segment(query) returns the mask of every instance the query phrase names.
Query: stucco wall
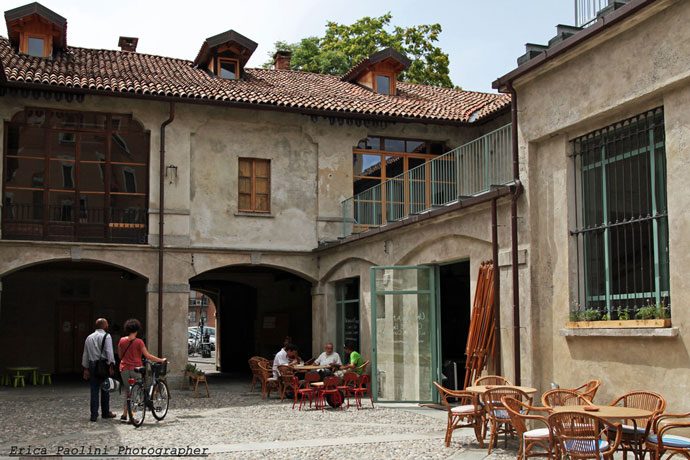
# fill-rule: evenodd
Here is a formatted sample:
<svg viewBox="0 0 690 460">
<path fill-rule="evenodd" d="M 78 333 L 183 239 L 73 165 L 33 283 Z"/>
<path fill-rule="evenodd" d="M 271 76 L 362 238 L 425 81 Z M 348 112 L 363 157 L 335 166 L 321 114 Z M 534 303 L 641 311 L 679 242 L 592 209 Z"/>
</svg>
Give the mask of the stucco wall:
<svg viewBox="0 0 690 460">
<path fill-rule="evenodd" d="M 525 153 L 528 186 L 525 198 L 529 204 L 530 249 L 529 258 L 532 320 L 528 323 L 535 343 L 529 354 L 534 365 L 532 376 L 540 390 L 548 389 L 551 381 L 563 387 L 578 386 L 593 377 L 604 381 L 596 401 L 606 402 L 631 389 L 647 389 L 658 392 L 668 399 L 670 411 L 686 410 L 689 405 L 690 357 L 688 353 L 690 312 L 684 304 L 690 289 L 685 272 L 690 258 L 687 237 L 689 201 L 686 183 L 690 170 L 690 49 L 687 45 L 690 40 L 690 3 L 682 1 L 658 1 L 643 21 L 635 20 L 602 34 L 594 44 L 567 55 L 536 75 L 516 82 L 519 112 L 520 147 Z M 563 337 L 559 332 L 565 325 L 577 280 L 575 252 L 569 233 L 575 210 L 570 141 L 575 137 L 662 105 L 665 117 L 672 312 L 672 325 L 680 330 L 678 337 Z"/>
</svg>

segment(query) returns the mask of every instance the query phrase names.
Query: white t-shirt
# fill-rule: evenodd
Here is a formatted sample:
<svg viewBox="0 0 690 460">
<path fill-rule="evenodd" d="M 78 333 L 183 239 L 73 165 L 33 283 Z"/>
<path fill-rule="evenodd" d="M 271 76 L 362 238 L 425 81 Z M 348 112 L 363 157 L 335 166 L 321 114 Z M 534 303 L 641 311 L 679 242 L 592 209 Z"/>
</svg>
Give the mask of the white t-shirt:
<svg viewBox="0 0 690 460">
<path fill-rule="evenodd" d="M 279 375 L 278 366 L 285 365 L 289 365 L 290 362 L 285 349 L 283 347 L 275 356 L 272 368 L 274 377 L 278 379 Z"/>
<path fill-rule="evenodd" d="M 324 352 L 322 352 L 319 356 L 314 362 L 315 364 L 320 365 L 328 365 L 335 364 L 342 365 L 341 359 L 338 353 L 334 352 L 329 355 Z"/>
</svg>

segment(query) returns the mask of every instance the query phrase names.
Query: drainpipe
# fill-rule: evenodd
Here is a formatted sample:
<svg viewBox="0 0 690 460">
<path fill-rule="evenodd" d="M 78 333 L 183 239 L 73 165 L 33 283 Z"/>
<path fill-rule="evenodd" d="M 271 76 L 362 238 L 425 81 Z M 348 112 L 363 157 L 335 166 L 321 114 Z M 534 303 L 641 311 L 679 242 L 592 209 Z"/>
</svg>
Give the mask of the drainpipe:
<svg viewBox="0 0 690 460">
<path fill-rule="evenodd" d="M 170 101 L 169 110 L 169 117 L 161 124 L 160 131 L 159 175 L 159 213 L 158 258 L 158 352 L 158 356 L 163 356 L 163 342 L 162 338 L 163 316 L 163 296 L 164 268 L 163 264 L 164 258 L 164 239 L 165 177 L 165 128 L 175 119 L 175 103 Z"/>
<path fill-rule="evenodd" d="M 519 285 L 518 262 L 518 231 L 517 202 L 519 194 L 516 187 L 516 193 L 513 194 L 511 201 L 511 244 L 512 266 L 513 308 L 513 330 L 514 364 L 514 377 L 516 385 L 520 385 L 521 381 L 520 332 L 520 316 Z M 517 95 L 511 83 L 508 87 L 511 95 L 511 120 L 512 128 L 511 132 L 512 142 L 513 164 L 513 175 L 515 183 L 519 184 L 518 120 Z"/>
<path fill-rule="evenodd" d="M 494 271 L 493 300 L 493 305 L 495 321 L 495 326 L 494 335 L 495 339 L 494 352 L 492 359 L 495 364 L 495 374 L 502 375 L 501 367 L 501 348 L 500 325 L 500 275 L 498 255 L 499 253 L 498 232 L 497 213 L 497 199 L 493 198 L 491 208 L 492 230 L 492 254 Z"/>
</svg>

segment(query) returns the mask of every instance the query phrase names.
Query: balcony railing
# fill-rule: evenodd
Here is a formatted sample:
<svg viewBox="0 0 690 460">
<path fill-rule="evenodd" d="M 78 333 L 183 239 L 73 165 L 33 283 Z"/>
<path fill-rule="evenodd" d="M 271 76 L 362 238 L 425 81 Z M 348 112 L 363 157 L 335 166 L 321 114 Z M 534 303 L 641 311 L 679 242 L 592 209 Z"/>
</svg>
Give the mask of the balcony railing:
<svg viewBox="0 0 690 460">
<path fill-rule="evenodd" d="M 90 208 L 67 205 L 6 204 L 2 211 L 2 238 L 14 240 L 35 240 L 124 243 L 129 244 L 147 244 L 147 213 L 145 209 L 137 208 Z"/>
<path fill-rule="evenodd" d="M 503 185 L 512 182 L 511 124 L 500 128 L 431 160 L 404 173 L 366 190 L 342 202 L 343 225 L 342 234 L 345 236 L 406 218 L 410 215 L 423 213 L 433 208 L 451 204 L 463 198 L 479 195 L 490 190 L 492 186 Z"/>
<path fill-rule="evenodd" d="M 599 12 L 610 4 L 610 0 L 575 0 L 575 22 L 578 27 L 586 27 L 591 23 L 595 21 Z"/>
</svg>

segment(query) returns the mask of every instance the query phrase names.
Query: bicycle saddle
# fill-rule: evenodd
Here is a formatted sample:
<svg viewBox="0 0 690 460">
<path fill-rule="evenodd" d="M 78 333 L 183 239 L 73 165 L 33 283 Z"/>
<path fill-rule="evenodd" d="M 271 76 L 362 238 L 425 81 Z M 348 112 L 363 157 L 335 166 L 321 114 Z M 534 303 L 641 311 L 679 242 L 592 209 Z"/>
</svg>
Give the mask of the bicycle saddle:
<svg viewBox="0 0 690 460">
<path fill-rule="evenodd" d="M 134 368 L 134 371 L 141 374 L 145 374 L 146 372 L 146 367 L 144 366 L 140 367 L 138 367 Z"/>
</svg>

